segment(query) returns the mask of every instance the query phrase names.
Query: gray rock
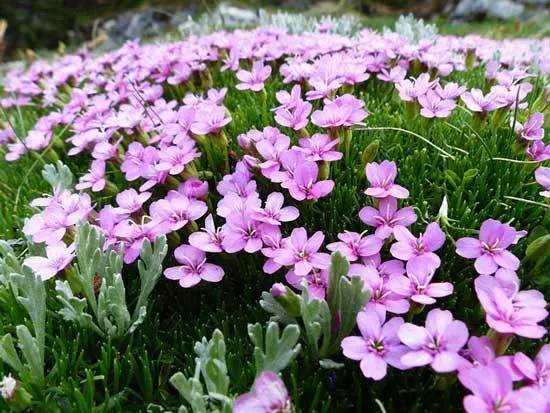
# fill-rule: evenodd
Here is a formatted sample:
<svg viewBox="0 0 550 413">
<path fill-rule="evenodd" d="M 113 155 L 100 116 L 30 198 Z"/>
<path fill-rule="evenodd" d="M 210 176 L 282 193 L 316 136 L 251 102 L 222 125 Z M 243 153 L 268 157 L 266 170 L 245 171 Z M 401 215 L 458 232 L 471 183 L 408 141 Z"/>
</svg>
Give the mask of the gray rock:
<svg viewBox="0 0 550 413">
<path fill-rule="evenodd" d="M 470 20 L 482 18 L 486 16 L 489 6 L 489 0 L 460 0 L 454 10 L 452 14 L 452 18 L 462 20 Z"/>
<path fill-rule="evenodd" d="M 520 19 L 523 15 L 525 10 L 525 6 L 523 4 L 509 0 L 495 0 L 491 2 L 487 11 L 487 17 L 503 20 Z"/>
</svg>

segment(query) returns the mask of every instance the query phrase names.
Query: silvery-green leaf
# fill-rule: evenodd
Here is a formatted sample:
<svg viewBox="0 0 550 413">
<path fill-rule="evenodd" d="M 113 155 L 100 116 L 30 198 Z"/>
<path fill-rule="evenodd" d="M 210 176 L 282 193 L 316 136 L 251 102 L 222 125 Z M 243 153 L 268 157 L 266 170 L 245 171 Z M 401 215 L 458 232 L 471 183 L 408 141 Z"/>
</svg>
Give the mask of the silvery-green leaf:
<svg viewBox="0 0 550 413">
<path fill-rule="evenodd" d="M 220 330 L 216 329 L 212 335 L 212 339 L 208 341 L 204 336 L 201 342 L 197 342 L 195 346 L 195 351 L 198 357 L 202 375 L 205 381 L 208 393 L 213 392 L 226 395 L 229 385 L 229 378 L 227 374 L 227 368 L 225 358 L 226 347 L 223 335 Z"/>
<path fill-rule="evenodd" d="M 54 192 L 58 193 L 62 192 L 66 190 L 72 189 L 73 185 L 73 175 L 70 169 L 60 161 L 55 164 L 48 164 L 44 166 L 42 173 L 43 178 L 50 184 Z"/>
<path fill-rule="evenodd" d="M 256 375 L 258 375 L 263 371 L 272 371 L 277 373 L 283 370 L 297 355 L 301 348 L 300 344 L 297 344 L 300 336 L 300 330 L 297 324 L 290 324 L 285 327 L 281 336 L 279 336 L 280 331 L 279 326 L 276 322 L 269 322 L 266 329 L 265 340 L 262 326 L 258 323 L 252 325 L 248 324 L 248 333 L 251 340 L 255 344 L 254 352 L 256 367 Z"/>
<path fill-rule="evenodd" d="M 128 333 L 132 334 L 136 329 L 138 326 L 142 324 L 146 316 L 147 312 L 147 310 L 145 306 L 141 306 L 139 310 L 137 319 L 132 323 L 128 330 Z"/>
<path fill-rule="evenodd" d="M 205 413 L 207 412 L 202 385 L 201 385 L 199 380 L 195 376 L 187 379 L 183 373 L 179 372 L 173 375 L 169 380 L 171 384 L 190 405 L 192 409 L 193 413 Z"/>
<path fill-rule="evenodd" d="M 12 367 L 15 371 L 19 373 L 22 369 L 23 365 L 18 355 L 14 346 L 13 341 L 11 334 L 5 334 L 0 341 L 0 359 Z"/>
<path fill-rule="evenodd" d="M 18 345 L 28 366 L 31 373 L 31 376 L 37 385 L 42 386 L 44 382 L 44 367 L 43 360 L 40 354 L 39 347 L 36 339 L 31 334 L 27 327 L 23 325 L 18 325 L 16 328 L 16 333 L 18 340 Z"/>
<path fill-rule="evenodd" d="M 91 315 L 86 312 L 87 306 L 87 299 L 75 297 L 68 282 L 56 280 L 56 284 L 55 289 L 57 293 L 57 300 L 64 306 L 58 311 L 64 320 L 74 322 L 80 325 L 80 326 L 91 330 L 102 336 L 104 335 L 102 330 L 95 324 Z"/>
<path fill-rule="evenodd" d="M 136 320 L 140 313 L 142 307 L 146 306 L 148 298 L 155 286 L 162 272 L 162 263 L 167 253 L 168 249 L 166 238 L 164 235 L 156 239 L 153 248 L 149 240 L 145 240 L 140 252 L 140 259 L 138 263 L 138 268 L 140 276 L 141 287 L 137 303 L 134 311 L 133 320 Z"/>
<path fill-rule="evenodd" d="M 323 359 L 319 361 L 319 364 L 322 368 L 327 369 L 340 369 L 344 367 L 345 366 L 343 363 L 339 363 L 334 361 L 330 359 Z"/>
</svg>

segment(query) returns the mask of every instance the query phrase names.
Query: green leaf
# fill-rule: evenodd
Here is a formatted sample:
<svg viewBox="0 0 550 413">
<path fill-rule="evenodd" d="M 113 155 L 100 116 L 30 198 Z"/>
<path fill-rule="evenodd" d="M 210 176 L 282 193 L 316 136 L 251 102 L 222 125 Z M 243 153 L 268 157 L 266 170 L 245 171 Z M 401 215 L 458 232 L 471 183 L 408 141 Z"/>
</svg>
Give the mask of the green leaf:
<svg viewBox="0 0 550 413">
<path fill-rule="evenodd" d="M 478 174 L 479 174 L 479 170 L 474 168 L 472 169 L 468 169 L 468 170 L 464 172 L 462 182 L 466 185 L 473 181 Z"/>
<path fill-rule="evenodd" d="M 200 369 L 197 365 L 195 372 L 195 376 L 187 379 L 183 373 L 179 372 L 175 373 L 169 380 L 171 384 L 178 392 L 190 405 L 194 413 L 206 413 L 207 411 L 205 402 L 203 397 L 204 395 L 202 386 L 198 378 L 200 374 Z M 184 407 L 184 411 L 188 411 Z"/>
<path fill-rule="evenodd" d="M 66 190 L 69 190 L 73 188 L 73 182 L 74 178 L 72 173 L 70 169 L 60 161 L 55 164 L 48 164 L 44 166 L 42 173 L 43 178 L 50 184 L 55 193 L 60 193 Z"/>
<path fill-rule="evenodd" d="M 248 325 L 248 335 L 255 346 L 254 350 L 254 354 L 256 365 L 256 373 L 257 377 L 262 371 L 272 371 L 277 373 L 283 370 L 297 355 L 301 349 L 301 345 L 297 344 L 300 336 L 300 330 L 297 324 L 290 324 L 285 327 L 281 336 L 279 336 L 280 331 L 279 326 L 276 322 L 269 322 L 266 329 L 265 342 L 262 326 L 258 323 Z"/>
<path fill-rule="evenodd" d="M 13 343 L 13 339 L 11 334 L 5 334 L 0 341 L 0 359 L 10 366 L 19 374 L 23 368 L 23 365 L 17 353 Z"/>
<path fill-rule="evenodd" d="M 227 373 L 227 368 L 225 358 L 226 348 L 223 335 L 220 330 L 216 329 L 212 335 L 212 339 L 208 341 L 204 336 L 201 342 L 195 343 L 195 352 L 198 356 L 199 363 L 202 375 L 205 381 L 206 386 L 208 393 L 218 393 L 226 395 L 229 387 L 229 377 Z"/>
<path fill-rule="evenodd" d="M 319 361 L 319 364 L 322 368 L 327 369 L 332 369 L 334 370 L 343 368 L 345 366 L 344 363 L 339 363 L 334 361 L 330 359 L 323 359 Z"/>
<path fill-rule="evenodd" d="M 528 246 L 525 253 L 525 259 L 528 260 L 538 261 L 538 259 L 547 257 L 550 253 L 550 234 L 547 234 L 540 237 L 531 242 Z"/>
<path fill-rule="evenodd" d="M 259 300 L 260 305 L 264 310 L 273 315 L 271 318 L 271 321 L 275 321 L 284 324 L 297 324 L 297 320 L 294 316 L 290 315 L 284 303 L 275 298 L 271 293 L 267 292 L 262 292 L 262 297 L 260 301 Z M 292 292 L 296 296 L 298 307 L 298 311 L 299 313 L 300 299 L 296 295 Z"/>
<path fill-rule="evenodd" d="M 55 287 L 57 293 L 56 297 L 64 307 L 59 310 L 59 313 L 65 321 L 75 322 L 83 328 L 89 329 L 102 336 L 104 335 L 103 331 L 94 323 L 92 316 L 88 313 L 86 311 L 88 305 L 86 299 L 75 297 L 68 282 L 56 280 Z"/>
<path fill-rule="evenodd" d="M 38 386 L 42 387 L 44 383 L 44 367 L 43 360 L 40 354 L 38 342 L 31 334 L 28 328 L 23 325 L 18 325 L 16 328 L 16 333 L 18 340 L 18 345 L 22 352 L 31 374 L 32 379 Z"/>
<path fill-rule="evenodd" d="M 141 307 L 145 307 L 149 296 L 154 288 L 162 272 L 162 264 L 168 250 L 167 242 L 165 236 L 156 238 L 153 249 L 149 240 L 145 240 L 140 252 L 140 260 L 138 263 L 138 270 L 139 270 L 141 286 L 139 295 L 132 319 L 136 321 L 143 311 Z"/>
</svg>

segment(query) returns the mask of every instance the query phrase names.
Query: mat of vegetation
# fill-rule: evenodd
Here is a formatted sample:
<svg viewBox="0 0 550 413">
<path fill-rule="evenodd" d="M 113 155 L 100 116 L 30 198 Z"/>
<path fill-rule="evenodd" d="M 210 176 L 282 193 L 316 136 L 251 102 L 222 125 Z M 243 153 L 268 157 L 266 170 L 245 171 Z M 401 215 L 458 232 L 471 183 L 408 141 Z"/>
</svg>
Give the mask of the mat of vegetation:
<svg viewBox="0 0 550 413">
<path fill-rule="evenodd" d="M 544 140 L 549 105 L 550 39 L 492 40 L 473 35 L 462 37 L 438 35 L 434 27 L 402 18 L 394 31 L 342 33 L 337 20 L 325 20 L 314 30 L 295 35 L 273 28 L 194 35 L 180 42 L 142 45 L 136 40 L 113 52 L 97 56 L 85 50 L 10 72 L 4 79 L 1 97 L 0 230 L 0 407 L 3 411 L 302 412 L 387 411 L 550 412 L 550 345 L 545 345 L 550 247 L 550 148 Z"/>
</svg>

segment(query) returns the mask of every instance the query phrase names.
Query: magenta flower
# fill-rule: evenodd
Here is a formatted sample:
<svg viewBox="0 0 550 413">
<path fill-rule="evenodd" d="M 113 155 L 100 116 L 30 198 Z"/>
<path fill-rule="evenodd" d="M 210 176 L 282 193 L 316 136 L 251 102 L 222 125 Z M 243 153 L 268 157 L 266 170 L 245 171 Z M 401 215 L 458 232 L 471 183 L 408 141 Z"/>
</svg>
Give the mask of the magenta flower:
<svg viewBox="0 0 550 413">
<path fill-rule="evenodd" d="M 535 112 L 529 119 L 529 120 L 522 125 L 516 121 L 515 126 L 515 132 L 519 135 L 524 139 L 531 141 L 539 141 L 543 139 L 544 135 L 544 115 L 540 112 Z"/>
<path fill-rule="evenodd" d="M 445 373 L 457 370 L 462 362 L 462 358 L 458 353 L 466 343 L 468 339 L 468 330 L 466 326 L 462 321 L 454 320 L 451 312 L 438 309 L 433 309 L 428 313 L 426 318 L 425 327 L 420 327 L 410 323 L 405 323 L 399 328 L 398 335 L 402 343 L 406 345 L 409 349 L 407 353 L 401 357 L 402 364 L 407 367 L 417 367 L 430 364 L 433 369 L 439 373 Z"/>
<path fill-rule="evenodd" d="M 368 206 L 361 209 L 359 213 L 359 217 L 363 223 L 376 228 L 375 235 L 381 239 L 388 239 L 393 233 L 393 229 L 399 225 L 407 227 L 417 221 L 417 217 L 412 207 L 406 207 L 398 210 L 397 200 L 392 195 L 379 200 L 378 209 Z"/>
<path fill-rule="evenodd" d="M 351 277 L 358 275 L 364 281 L 364 289 L 370 292 L 369 300 L 364 309 L 375 311 L 381 319 L 386 318 L 386 311 L 396 314 L 404 314 L 409 311 L 410 305 L 407 299 L 395 293 L 391 290 L 387 279 L 383 278 L 377 269 L 372 266 L 357 264 L 352 264 L 348 272 L 348 276 Z"/>
<path fill-rule="evenodd" d="M 293 107 L 289 108 L 280 108 L 275 111 L 275 118 L 276 122 L 283 126 L 285 126 L 297 131 L 305 128 L 309 122 L 309 114 L 311 113 L 312 107 L 311 103 L 299 100 L 294 103 Z"/>
<path fill-rule="evenodd" d="M 288 271 L 285 277 L 286 281 L 293 287 L 303 292 L 307 292 L 309 299 L 324 300 L 326 299 L 326 292 L 328 280 L 328 271 L 324 269 L 322 270 L 314 270 L 304 276 L 302 275 L 298 275 L 292 270 Z"/>
<path fill-rule="evenodd" d="M 456 245 L 456 253 L 465 258 L 475 258 L 474 267 L 479 274 L 494 274 L 500 267 L 516 271 L 519 267 L 519 259 L 505 249 L 516 242 L 516 230 L 508 224 L 504 224 L 493 219 L 488 219 L 482 223 L 480 230 L 479 239 L 468 237 L 457 240 Z"/>
<path fill-rule="evenodd" d="M 196 149 L 194 141 L 189 139 L 179 146 L 169 146 L 162 148 L 159 152 L 159 162 L 155 168 L 159 171 L 166 171 L 171 175 L 177 175 L 183 172 L 185 168 L 185 166 L 192 162 L 196 158 L 200 157 L 200 153 Z"/>
<path fill-rule="evenodd" d="M 74 252 L 75 248 L 73 243 L 68 247 L 62 243 L 51 245 L 46 246 L 46 257 L 35 256 L 26 258 L 22 264 L 32 269 L 35 274 L 45 281 L 55 276 L 59 272 L 66 268 L 71 262 L 75 255 Z"/>
<path fill-rule="evenodd" d="M 209 186 L 207 181 L 202 181 L 197 178 L 188 178 L 184 183 L 179 185 L 178 190 L 177 191 L 190 198 L 201 199 L 205 200 L 207 198 Z"/>
<path fill-rule="evenodd" d="M 284 197 L 280 192 L 275 192 L 268 195 L 264 208 L 256 208 L 252 215 L 253 219 L 273 225 L 281 225 L 282 222 L 288 222 L 293 221 L 298 218 L 299 212 L 296 207 L 292 206 L 283 207 Z"/>
<path fill-rule="evenodd" d="M 535 290 L 519 291 L 519 280 L 503 279 L 508 273 L 501 269 L 497 276 L 481 275 L 474 281 L 476 294 L 486 314 L 486 323 L 494 330 L 503 334 L 515 334 L 523 337 L 539 339 L 546 334 L 546 328 L 537 324 L 547 318 L 548 312 L 545 308 L 547 304 L 542 293 Z"/>
<path fill-rule="evenodd" d="M 246 210 L 242 212 L 232 212 L 227 218 L 227 223 L 224 232 L 225 236 L 222 243 L 223 248 L 226 252 L 231 253 L 239 252 L 244 249 L 247 253 L 253 253 L 258 251 L 262 248 L 261 229 L 262 223 L 252 218 L 252 214 Z"/>
<path fill-rule="evenodd" d="M 240 70 L 236 73 L 236 77 L 242 82 L 236 85 L 236 88 L 240 90 L 251 90 L 255 92 L 261 91 L 264 87 L 264 83 L 266 79 L 271 75 L 272 69 L 270 65 L 264 65 L 262 61 L 254 61 L 251 71 Z"/>
<path fill-rule="evenodd" d="M 233 408 L 234 413 L 270 413 L 274 412 L 287 413 L 292 413 L 293 409 L 289 394 L 282 380 L 276 373 L 269 371 L 264 371 L 256 378 L 253 386 L 250 392 L 241 395 L 234 401 Z"/>
<path fill-rule="evenodd" d="M 191 130 L 194 134 L 198 135 L 217 134 L 226 125 L 231 122 L 231 118 L 227 117 L 225 108 L 220 106 L 211 106 L 208 111 L 207 109 L 197 111 Z"/>
<path fill-rule="evenodd" d="M 531 145 L 526 151 L 531 160 L 540 161 L 550 160 L 550 145 L 546 145 L 541 141 L 534 141 Z"/>
<path fill-rule="evenodd" d="M 296 149 L 306 154 L 306 159 L 313 162 L 322 161 L 326 161 L 328 162 L 340 160 L 344 155 L 340 152 L 333 149 L 338 146 L 339 140 L 338 138 L 333 140 L 326 134 L 317 133 L 309 138 L 303 138 L 299 140 L 299 145 Z"/>
<path fill-rule="evenodd" d="M 467 369 L 460 371 L 458 377 L 461 383 L 474 394 L 464 397 L 463 402 L 464 407 L 467 413 L 476 413 L 485 412 L 489 413 L 508 412 L 521 412 L 516 403 L 516 397 L 513 390 L 513 383 L 507 369 L 498 363 L 493 363 L 487 366 L 481 366 L 477 368 Z"/>
<path fill-rule="evenodd" d="M 301 227 L 293 229 L 290 237 L 283 240 L 283 248 L 279 249 L 274 259 L 276 262 L 284 266 L 294 266 L 294 271 L 298 276 L 302 276 L 306 275 L 314 269 L 324 269 L 328 268 L 330 258 L 329 254 L 317 252 L 324 240 L 324 235 L 320 230 L 315 233 L 308 239 L 306 230 Z"/>
<path fill-rule="evenodd" d="M 224 236 L 223 227 L 215 227 L 212 214 L 209 214 L 205 220 L 205 225 L 202 231 L 193 232 L 193 233 L 189 235 L 189 243 L 194 247 L 206 252 L 222 252 L 223 250 L 222 243 L 223 245 Z"/>
<path fill-rule="evenodd" d="M 400 360 L 401 356 L 407 351 L 406 347 L 400 343 L 397 333 L 404 322 L 401 317 L 395 317 L 385 322 L 385 317 L 381 318 L 375 311 L 368 311 L 359 312 L 357 316 L 357 324 L 362 336 L 352 336 L 344 338 L 341 343 L 344 356 L 353 360 L 360 361 L 360 367 L 364 376 L 376 380 L 380 380 L 386 376 L 387 372 L 387 365 L 400 369 L 405 369 Z"/>
<path fill-rule="evenodd" d="M 473 112 L 486 112 L 494 110 L 502 106 L 498 102 L 496 98 L 490 93 L 484 97 L 482 90 L 473 88 L 470 92 L 464 92 L 461 96 L 462 101 L 463 101 L 467 108 Z"/>
<path fill-rule="evenodd" d="M 181 245 L 173 252 L 176 260 L 181 266 L 172 267 L 165 269 L 164 274 L 168 279 L 174 280 L 178 280 L 181 287 L 186 288 L 193 287 L 202 280 L 210 282 L 217 282 L 221 281 L 224 275 L 223 269 L 219 266 L 212 264 L 206 263 L 206 256 L 204 252 L 190 245 Z"/>
<path fill-rule="evenodd" d="M 417 268 L 416 263 L 423 262 L 419 267 L 430 267 L 434 269 L 438 268 L 441 264 L 441 260 L 434 252 L 442 247 L 445 241 L 445 235 L 436 221 L 427 226 L 425 232 L 416 237 L 404 226 L 397 226 L 392 230 L 397 242 L 391 245 L 390 252 L 394 257 L 404 261 L 408 261 Z"/>
<path fill-rule="evenodd" d="M 273 142 L 267 139 L 263 139 L 257 142 L 255 146 L 258 153 L 260 154 L 264 161 L 258 164 L 264 176 L 270 178 L 273 173 L 279 171 L 281 165 L 280 160 L 280 155 L 290 147 L 290 138 L 287 136 L 282 134 Z"/>
<path fill-rule="evenodd" d="M 91 165 L 89 173 L 83 175 L 80 179 L 79 183 L 74 187 L 78 190 L 82 190 L 87 188 L 91 188 L 93 192 L 98 192 L 103 190 L 106 184 L 105 175 L 105 161 L 99 160 L 94 160 Z"/>
<path fill-rule="evenodd" d="M 441 99 L 448 100 L 454 100 L 460 96 L 466 91 L 465 87 L 453 82 L 449 82 L 443 87 L 438 83 L 435 88 L 435 92 L 438 94 Z"/>
<path fill-rule="evenodd" d="M 143 243 L 147 238 L 152 244 L 158 236 L 166 233 L 166 227 L 157 225 L 155 222 L 151 222 L 140 225 L 137 224 L 131 220 L 127 219 L 116 224 L 113 233 L 119 240 L 123 241 L 124 247 L 124 255 L 123 257 L 124 263 L 129 264 L 135 261 L 138 257 Z"/>
<path fill-rule="evenodd" d="M 316 181 L 317 179 L 319 170 L 317 164 L 314 162 L 304 161 L 306 162 L 297 165 L 294 171 L 294 175 L 292 180 L 285 182 L 285 185 L 289 191 L 290 195 L 295 199 L 299 201 L 306 200 L 313 200 L 321 198 L 329 194 L 334 187 L 334 182 L 331 180 Z"/>
<path fill-rule="evenodd" d="M 397 167 L 395 162 L 385 160 L 379 164 L 375 162 L 369 163 L 366 166 L 366 176 L 371 186 L 364 193 L 375 198 L 385 198 L 389 196 L 401 199 L 406 199 L 409 195 L 409 191 L 403 187 L 394 183 L 397 176 Z"/>
<path fill-rule="evenodd" d="M 428 261 L 418 260 L 407 262 L 407 276 L 394 274 L 390 276 L 389 287 L 393 292 L 403 297 L 407 297 L 417 303 L 424 305 L 434 304 L 436 302 L 435 298 L 445 297 L 452 294 L 453 290 L 453 285 L 448 282 L 432 283 L 435 269 Z"/>
<path fill-rule="evenodd" d="M 281 104 L 277 108 L 271 109 L 275 111 L 279 109 L 285 109 L 289 110 L 295 107 L 301 100 L 301 89 L 300 85 L 294 85 L 290 93 L 284 90 L 276 92 L 276 99 Z"/>
<path fill-rule="evenodd" d="M 166 232 L 176 231 L 182 228 L 191 221 L 194 221 L 203 216 L 208 210 L 206 203 L 200 200 L 189 198 L 179 192 L 171 190 L 168 194 L 166 198 L 152 203 L 149 209 L 153 221 L 158 225 L 164 226 Z"/>
<path fill-rule="evenodd" d="M 418 97 L 418 101 L 421 106 L 420 114 L 426 118 L 444 118 L 448 117 L 456 106 L 455 100 L 447 99 L 442 99 L 436 92 L 432 90 L 428 90 L 425 94 Z"/>
<path fill-rule="evenodd" d="M 545 190 L 540 192 L 540 195 L 547 198 L 550 198 L 550 168 L 548 167 L 544 167 L 540 166 L 535 172 L 535 178 L 536 182 L 543 186 Z"/>
<path fill-rule="evenodd" d="M 489 338 L 485 336 L 481 337 L 472 336 L 468 341 L 468 348 L 463 352 L 465 364 L 459 367 L 459 372 L 464 369 L 475 368 L 481 366 L 487 366 L 493 363 L 498 363 L 506 368 L 511 377 L 515 380 L 521 379 L 521 375 L 518 374 L 513 366 L 513 356 L 505 356 L 497 357 L 494 342 Z"/>
<path fill-rule="evenodd" d="M 516 353 L 513 357 L 513 365 L 516 370 L 520 372 L 523 377 L 522 378 L 532 385 L 541 386 L 545 386 L 550 383 L 550 344 L 545 344 L 540 349 L 534 361 L 521 352 Z"/>
<path fill-rule="evenodd" d="M 351 262 L 357 261 L 359 259 L 367 259 L 372 256 L 378 254 L 382 248 L 384 243 L 381 239 L 373 235 L 367 235 L 346 231 L 346 232 L 338 234 L 338 239 L 341 241 L 328 244 L 327 249 L 333 252 L 338 251 Z"/>
<path fill-rule="evenodd" d="M 402 80 L 395 84 L 396 89 L 399 93 L 399 97 L 404 101 L 413 101 L 419 97 L 426 94 L 428 90 L 432 89 L 438 80 L 430 81 L 430 75 L 427 73 L 422 73 L 418 78 L 407 79 Z"/>
<path fill-rule="evenodd" d="M 118 214 L 132 214 L 137 212 L 141 210 L 144 203 L 153 195 L 149 192 L 144 192 L 138 193 L 135 189 L 131 188 L 123 191 L 116 196 L 116 200 L 118 207 L 114 209 L 114 212 Z"/>
<path fill-rule="evenodd" d="M 264 246 L 261 250 L 262 253 L 267 259 L 263 266 L 263 271 L 267 274 L 272 274 L 278 271 L 283 266 L 276 262 L 275 258 L 279 249 L 284 248 L 282 240 L 282 235 L 279 226 L 267 225 L 262 230 L 262 239 Z"/>
<path fill-rule="evenodd" d="M 327 128 L 335 128 L 344 126 L 349 127 L 362 121 L 368 116 L 368 112 L 364 108 L 364 102 L 349 94 L 341 96 L 332 101 L 326 101 L 323 109 L 315 111 L 311 117 L 312 123 L 320 127 Z"/>
</svg>

